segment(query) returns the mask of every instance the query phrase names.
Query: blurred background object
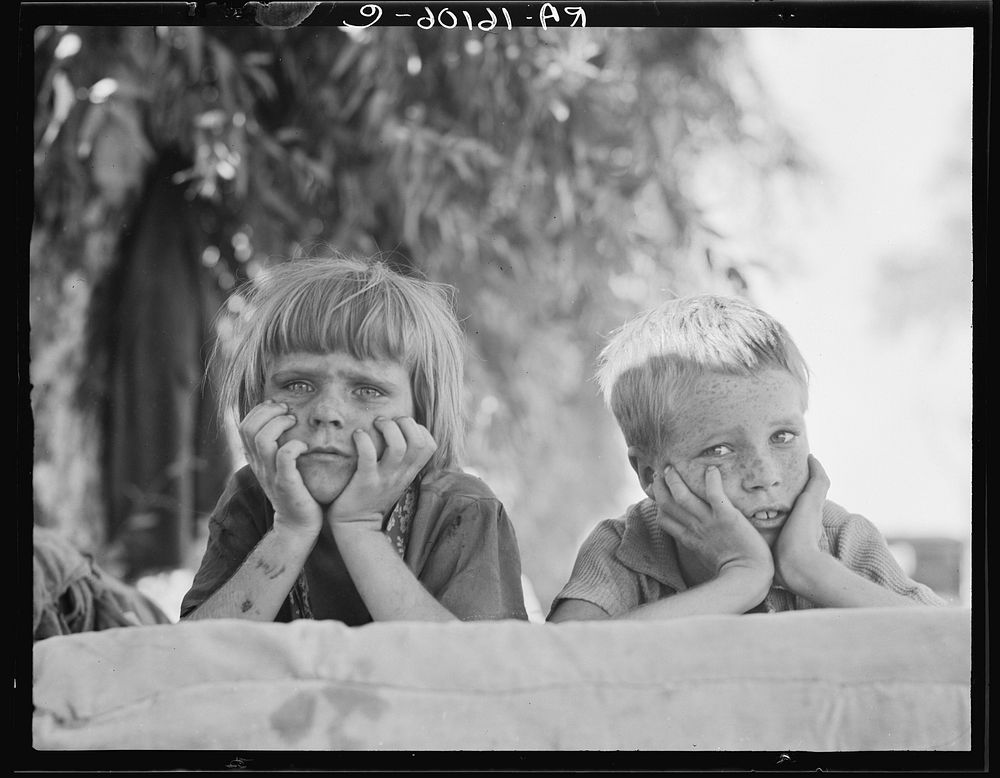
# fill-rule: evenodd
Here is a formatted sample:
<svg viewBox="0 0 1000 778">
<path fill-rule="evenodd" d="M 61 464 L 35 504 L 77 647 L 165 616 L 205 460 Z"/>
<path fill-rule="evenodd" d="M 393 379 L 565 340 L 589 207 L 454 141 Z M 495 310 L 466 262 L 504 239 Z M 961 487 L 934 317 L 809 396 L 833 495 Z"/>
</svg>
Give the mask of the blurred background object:
<svg viewBox="0 0 1000 778">
<path fill-rule="evenodd" d="M 455 286 L 468 341 L 468 469 L 484 478 L 504 502 L 516 527 L 534 612 L 542 614 L 567 578 L 579 544 L 594 524 L 643 497 L 626 462 L 621 436 L 590 381 L 595 357 L 607 333 L 628 316 L 667 295 L 712 291 L 749 296 L 786 321 L 814 368 L 812 331 L 850 332 L 837 349 L 848 355 L 893 353 L 909 337 L 920 374 L 944 372 L 919 361 L 939 338 L 968 337 L 971 321 L 969 172 L 970 138 L 959 129 L 946 136 L 952 189 L 928 192 L 923 200 L 948 197 L 917 246 L 878 243 L 890 218 L 858 225 L 870 238 L 862 252 L 844 215 L 839 247 L 815 231 L 801 204 L 834 189 L 826 147 L 789 115 L 788 102 L 821 119 L 834 111 L 860 123 L 859 108 L 783 82 L 776 38 L 810 31 L 707 28 L 516 29 L 493 33 L 398 27 L 80 27 L 39 27 L 35 33 L 34 203 L 29 296 L 35 524 L 58 528 L 112 572 L 146 592 L 173 614 L 203 551 L 205 520 L 239 456 L 214 421 L 214 397 L 200 379 L 211 339 L 226 336 L 226 320 L 212 320 L 220 301 L 271 263 L 325 247 L 345 253 L 378 255 Z M 892 517 L 860 491 L 842 500 L 914 549 L 917 577 L 957 600 L 965 596 L 950 548 L 970 540 L 967 459 L 970 417 L 920 415 L 910 421 L 956 454 L 934 477 L 955 487 L 918 516 L 903 502 Z M 822 451 L 870 449 L 904 468 L 879 470 L 880 489 L 913 493 L 927 481 L 910 453 L 845 411 L 821 360 L 810 412 L 838 420 L 833 431 L 821 422 L 812 442 L 838 487 L 852 480 Z M 954 110 L 971 112 L 971 35 L 939 38 L 945 31 L 894 30 L 901 38 L 892 56 L 921 51 L 902 33 L 925 34 L 943 62 L 957 62 L 941 89 L 960 98 Z M 971 403 L 971 353 L 952 352 L 956 367 L 927 390 L 922 407 L 944 396 Z M 838 261 L 857 249 L 857 261 L 881 269 L 881 287 L 856 286 L 858 265 Z M 781 286 L 815 276 L 842 266 L 842 286 Z M 898 406 L 892 384 L 866 388 L 865 396 Z M 837 81 L 828 61 L 810 57 L 800 40 L 798 55 Z M 889 112 L 898 83 L 889 81 L 877 93 Z M 921 95 L 928 114 L 941 113 L 937 91 Z M 951 297 L 933 310 L 914 302 L 939 299 L 943 278 Z M 884 192 L 846 189 L 851 203 Z M 946 158 L 909 160 L 926 171 Z M 939 251 L 947 251 L 952 270 L 942 270 Z M 920 137 L 926 126 L 899 128 Z M 792 298 L 800 308 L 772 304 Z"/>
</svg>

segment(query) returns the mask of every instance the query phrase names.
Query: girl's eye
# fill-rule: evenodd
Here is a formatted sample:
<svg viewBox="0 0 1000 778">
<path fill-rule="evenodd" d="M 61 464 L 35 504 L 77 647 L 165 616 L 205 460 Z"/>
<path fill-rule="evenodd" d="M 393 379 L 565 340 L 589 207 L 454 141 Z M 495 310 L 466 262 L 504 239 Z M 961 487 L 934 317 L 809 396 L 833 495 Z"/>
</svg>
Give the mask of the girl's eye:
<svg viewBox="0 0 1000 778">
<path fill-rule="evenodd" d="M 711 457 L 721 457 L 733 452 L 733 449 L 727 445 L 723 444 L 719 444 L 708 448 L 703 451 L 701 455 Z"/>
<path fill-rule="evenodd" d="M 363 398 L 370 399 L 382 396 L 383 393 L 377 388 L 370 386 L 362 386 L 357 389 L 357 391 Z"/>
<path fill-rule="evenodd" d="M 787 430 L 776 433 L 771 438 L 778 443 L 787 444 L 793 442 L 797 437 L 796 433 Z"/>
<path fill-rule="evenodd" d="M 311 385 L 304 381 L 292 381 L 284 385 L 285 390 L 289 391 L 296 394 L 300 394 L 308 392 L 312 390 Z"/>
</svg>

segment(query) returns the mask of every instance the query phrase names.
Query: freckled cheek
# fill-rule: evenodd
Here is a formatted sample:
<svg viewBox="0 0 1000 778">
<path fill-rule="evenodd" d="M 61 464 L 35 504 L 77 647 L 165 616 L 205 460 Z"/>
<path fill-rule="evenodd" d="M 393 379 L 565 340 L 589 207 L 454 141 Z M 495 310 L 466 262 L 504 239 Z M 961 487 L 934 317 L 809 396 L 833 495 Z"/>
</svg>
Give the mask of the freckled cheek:
<svg viewBox="0 0 1000 778">
<path fill-rule="evenodd" d="M 741 476 L 737 467 L 731 462 L 725 462 L 718 466 L 721 477 L 724 492 L 731 498 L 738 493 L 741 482 Z M 704 482 L 704 470 L 701 478 Z"/>
<path fill-rule="evenodd" d="M 786 465 L 788 474 L 787 478 L 787 482 L 792 485 L 796 493 L 802 492 L 808 480 L 809 475 L 808 468 L 808 451 L 804 451 L 790 458 Z"/>
<path fill-rule="evenodd" d="M 675 462 L 674 466 L 691 492 L 704 501 L 708 501 L 706 482 L 706 474 L 709 467 L 687 463 L 679 463 Z M 733 469 L 730 465 L 724 464 L 718 467 L 722 480 L 723 488 L 727 495 L 735 494 L 735 487 L 738 483 L 738 479 L 733 473 Z"/>
<path fill-rule="evenodd" d="M 808 446 L 798 446 L 792 449 L 777 453 L 774 460 L 778 478 L 780 482 L 790 495 L 797 495 L 802 491 L 808 479 Z"/>
</svg>

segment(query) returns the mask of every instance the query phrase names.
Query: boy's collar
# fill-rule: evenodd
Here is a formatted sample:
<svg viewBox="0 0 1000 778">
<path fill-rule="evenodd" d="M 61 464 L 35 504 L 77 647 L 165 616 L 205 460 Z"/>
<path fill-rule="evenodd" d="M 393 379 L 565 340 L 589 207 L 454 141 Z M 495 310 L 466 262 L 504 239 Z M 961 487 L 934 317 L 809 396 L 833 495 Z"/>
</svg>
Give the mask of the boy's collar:
<svg viewBox="0 0 1000 778">
<path fill-rule="evenodd" d="M 648 498 L 628 508 L 626 513 L 624 530 L 621 542 L 616 552 L 617 559 L 629 568 L 650 577 L 678 592 L 683 591 L 688 588 L 682 577 L 676 542 L 657 524 L 657 509 L 654 501 Z"/>
</svg>

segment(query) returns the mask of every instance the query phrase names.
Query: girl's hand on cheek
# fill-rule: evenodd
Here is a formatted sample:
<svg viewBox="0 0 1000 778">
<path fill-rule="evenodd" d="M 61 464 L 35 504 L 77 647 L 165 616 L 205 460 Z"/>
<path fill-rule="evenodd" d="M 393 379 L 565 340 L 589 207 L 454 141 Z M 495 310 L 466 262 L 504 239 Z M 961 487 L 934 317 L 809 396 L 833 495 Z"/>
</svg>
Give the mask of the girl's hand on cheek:
<svg viewBox="0 0 1000 778">
<path fill-rule="evenodd" d="M 658 474 L 654 477 L 653 487 L 661 524 L 680 544 L 698 556 L 717 575 L 729 566 L 746 566 L 761 570 L 770 578 L 774 568 L 770 550 L 764 540 L 733 505 L 724 492 L 721 475 L 717 468 L 711 467 L 705 472 L 706 501 L 691 491 L 675 468 L 667 465 L 662 476 Z"/>
<path fill-rule="evenodd" d="M 308 492 L 297 469 L 296 459 L 307 448 L 305 443 L 294 439 L 279 447 L 278 441 L 283 433 L 294 427 L 296 421 L 285 404 L 268 400 L 254 407 L 239 425 L 239 432 L 247 461 L 275 509 L 275 526 L 285 526 L 298 532 L 317 533 L 321 527 L 322 513 L 319 506 Z"/>
<path fill-rule="evenodd" d="M 817 459 L 810 454 L 808 458 L 809 477 L 803 490 L 796 499 L 792 511 L 774 544 L 774 553 L 777 581 L 784 586 L 794 588 L 794 584 L 788 578 L 795 578 L 796 572 L 807 565 L 809 555 L 819 553 L 819 542 L 822 535 L 822 513 L 830 483 L 829 477 Z"/>
<path fill-rule="evenodd" d="M 410 417 L 402 417 L 395 419 L 379 418 L 374 421 L 376 433 L 384 439 L 385 445 L 379 457 L 373 435 L 364 430 L 356 430 L 353 437 L 357 452 L 357 466 L 353 476 L 338 498 L 328 508 L 326 516 L 333 528 L 349 525 L 357 525 L 369 530 L 380 531 L 384 515 L 388 512 L 436 451 L 437 445 L 429 431 Z"/>
<path fill-rule="evenodd" d="M 238 430 L 246 459 L 254 472 L 263 483 L 269 472 L 274 470 L 274 458 L 278 445 L 277 441 L 283 433 L 294 426 L 296 420 L 288 412 L 287 405 L 270 400 L 266 400 L 252 408 L 240 423 Z"/>
</svg>

